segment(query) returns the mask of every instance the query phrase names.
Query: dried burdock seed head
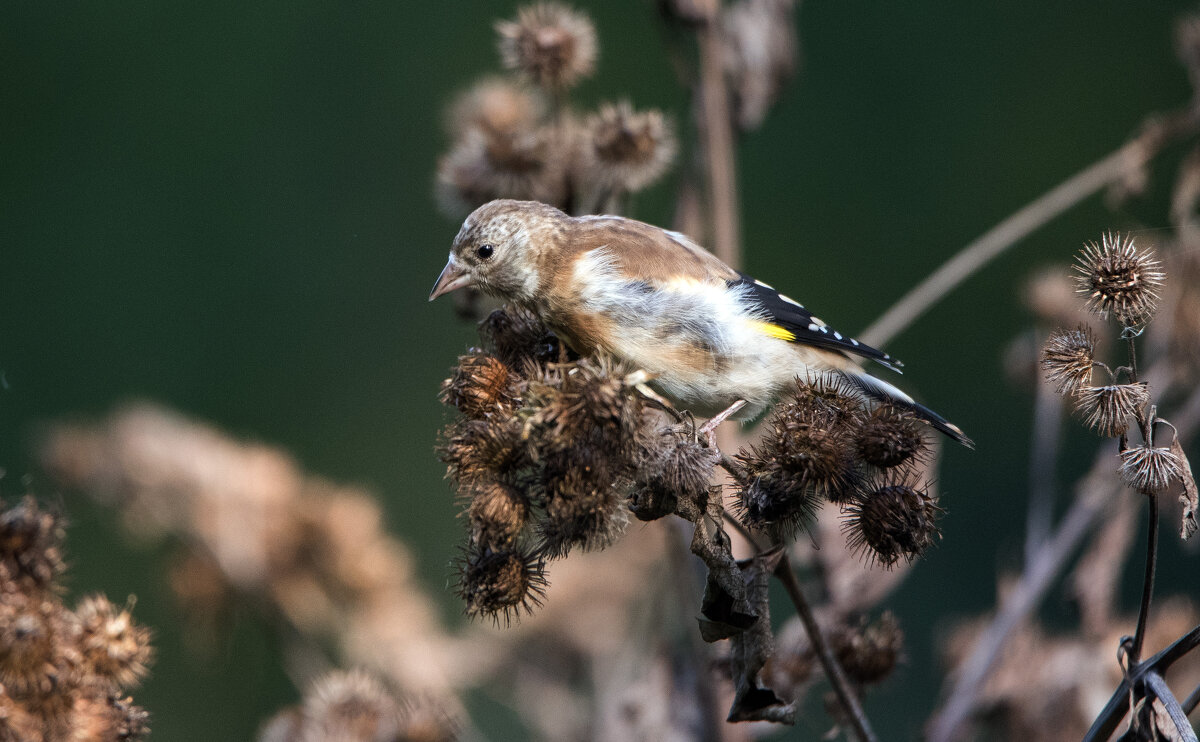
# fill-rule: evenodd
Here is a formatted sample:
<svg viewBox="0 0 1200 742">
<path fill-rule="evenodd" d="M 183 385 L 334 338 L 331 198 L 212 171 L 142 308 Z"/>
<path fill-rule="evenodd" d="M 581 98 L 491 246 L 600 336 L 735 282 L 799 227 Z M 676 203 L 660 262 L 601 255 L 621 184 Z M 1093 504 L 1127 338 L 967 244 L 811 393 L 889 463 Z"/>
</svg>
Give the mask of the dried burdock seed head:
<svg viewBox="0 0 1200 742">
<path fill-rule="evenodd" d="M 936 524 L 942 510 L 928 491 L 904 484 L 886 484 L 876 489 L 861 492 L 846 509 L 846 517 L 843 524 L 851 550 L 861 555 L 865 554 L 886 567 L 891 567 L 901 559 L 909 561 L 921 555 L 941 535 Z"/>
<path fill-rule="evenodd" d="M 526 398 L 526 410 L 529 417 L 529 424 L 537 448 L 552 451 L 571 449 L 588 451 L 587 458 L 592 462 L 600 458 L 627 459 L 631 462 L 636 440 L 636 433 L 642 422 L 641 400 L 624 382 L 624 372 L 606 360 L 589 358 L 567 367 L 561 367 L 545 375 L 541 381 L 530 385 Z"/>
<path fill-rule="evenodd" d="M 855 423 L 865 414 L 863 394 L 843 376 L 835 375 L 817 374 L 804 379 L 798 378 L 794 404 L 799 407 L 820 414 L 831 414 L 835 421 Z"/>
<path fill-rule="evenodd" d="M 78 648 L 81 653 L 83 666 L 89 674 L 118 688 L 124 688 L 134 685 L 146 674 L 152 655 L 149 630 L 134 623 L 128 608 L 119 610 L 105 597 L 96 595 L 85 598 L 75 611 L 78 629 Z"/>
<path fill-rule="evenodd" d="M 512 413 L 514 398 L 513 387 L 515 381 L 508 367 L 496 357 L 481 351 L 475 351 L 460 357 L 453 376 L 442 382 L 440 398 L 443 403 L 455 407 L 468 417 L 477 419 L 493 414 L 506 415 Z"/>
<path fill-rule="evenodd" d="M 457 219 L 479 206 L 497 198 L 533 200 L 560 205 L 564 202 L 567 190 L 567 168 L 573 133 L 548 127 L 496 133 L 476 127 L 466 131 L 439 161 L 435 185 L 435 197 L 442 212 Z"/>
<path fill-rule="evenodd" d="M 616 189 L 626 191 L 637 191 L 656 181 L 672 165 L 677 149 L 672 125 L 660 111 L 635 112 L 629 102 L 623 101 L 616 104 L 606 104 L 587 120 L 580 144 L 576 178 L 580 182 L 599 189 Z"/>
<path fill-rule="evenodd" d="M 529 466 L 527 452 L 521 437 L 521 425 L 516 419 L 495 417 L 484 420 L 466 420 L 447 427 L 443 433 L 444 440 L 439 449 L 440 458 L 447 466 L 447 475 L 460 483 L 495 480 L 508 480 L 519 475 L 522 469 Z"/>
<path fill-rule="evenodd" d="M 1047 380 L 1055 385 L 1059 393 L 1063 395 L 1074 394 L 1083 388 L 1091 385 L 1096 339 L 1089 327 L 1081 326 L 1073 330 L 1055 330 L 1048 339 L 1042 351 L 1041 364 L 1045 372 Z"/>
<path fill-rule="evenodd" d="M 1097 387 L 1083 387 L 1076 392 L 1076 409 L 1084 418 L 1086 424 L 1102 436 L 1117 437 L 1125 433 L 1128 428 L 1130 418 L 1140 415 L 1149 401 L 1149 393 L 1147 385 L 1143 382 L 1131 384 L 1115 384 Z"/>
<path fill-rule="evenodd" d="M 781 540 L 789 539 L 802 529 L 809 527 L 815 519 L 821 504 L 820 498 L 802 477 L 790 476 L 784 473 L 757 476 L 745 487 L 739 489 L 735 509 L 743 525 L 753 530 L 768 533 Z"/>
<path fill-rule="evenodd" d="M 673 442 L 657 451 L 657 455 L 643 466 L 642 478 L 653 487 L 672 492 L 689 499 L 698 499 L 706 493 L 712 482 L 712 474 L 720 455 L 718 451 L 687 435 L 672 435 Z"/>
<path fill-rule="evenodd" d="M 29 596 L 22 593 L 13 593 L 0 602 L 0 683 L 11 692 L 20 693 L 48 691 L 63 668 L 57 666 L 64 650 L 70 649 L 64 618 L 68 616 L 57 601 L 45 596 Z"/>
<path fill-rule="evenodd" d="M 544 2 L 519 8 L 516 21 L 499 21 L 494 25 L 499 36 L 498 44 L 502 63 L 506 68 L 516 70 L 538 85 L 551 90 L 561 90 L 569 87 L 593 71 L 598 52 L 595 30 L 589 17 L 583 13 L 557 3 Z"/>
<path fill-rule="evenodd" d="M 627 512 L 622 508 L 622 494 L 614 487 L 612 477 L 604 472 L 595 472 L 584 466 L 558 470 L 544 482 L 546 493 L 545 516 L 538 524 L 542 551 L 551 558 L 564 557 L 573 547 L 588 550 L 602 549 L 612 543 L 623 531 L 628 522 Z"/>
<path fill-rule="evenodd" d="M 495 355 L 511 369 L 522 369 L 531 362 L 541 364 L 558 360 L 559 354 L 559 341 L 532 312 L 510 306 L 493 311 L 479 326 L 480 335 L 494 351 Z"/>
<path fill-rule="evenodd" d="M 306 695 L 302 707 L 303 718 L 301 740 L 305 742 L 320 740 L 377 741 L 402 739 L 401 708 L 380 681 L 360 670 L 348 672 L 334 671 L 318 679 Z"/>
<path fill-rule="evenodd" d="M 472 487 L 468 515 L 471 526 L 471 537 L 473 542 L 485 547 L 500 548 L 513 544 L 521 533 L 529 519 L 530 504 L 525 495 L 518 489 L 498 482 L 485 482 Z"/>
<path fill-rule="evenodd" d="M 540 556 L 517 548 L 496 550 L 474 546 L 468 548 L 460 561 L 457 590 L 464 601 L 466 613 L 473 618 L 481 616 L 490 618 L 498 625 L 502 620 L 506 624 L 520 617 L 520 612 L 531 613 L 535 606 L 540 606 L 544 597 L 546 582 L 543 562 Z"/>
<path fill-rule="evenodd" d="M 851 488 L 857 479 L 855 461 L 859 415 L 829 408 L 823 399 L 817 398 L 807 404 L 791 403 L 783 405 L 771 419 L 769 429 L 758 446 L 754 447 L 750 456 L 741 457 L 751 471 L 758 474 L 781 473 L 783 479 L 801 480 L 822 495 L 837 500 L 840 494 Z"/>
<path fill-rule="evenodd" d="M 149 716 L 147 712 L 132 704 L 132 698 L 121 698 L 115 695 L 96 693 L 76 693 L 70 700 L 71 706 L 65 714 L 65 725 L 70 731 L 70 735 L 53 739 L 86 740 L 100 742 L 129 742 L 140 738 L 148 733 L 147 721 Z"/>
<path fill-rule="evenodd" d="M 501 78 L 487 78 L 477 83 L 455 101 L 449 109 L 448 128 L 453 135 L 460 138 L 474 127 L 489 135 L 508 136 L 520 132 L 533 130 L 544 117 L 546 105 L 542 96 L 534 90 Z"/>
<path fill-rule="evenodd" d="M 111 695 L 106 698 L 110 709 L 110 713 L 114 722 L 112 739 L 122 742 L 135 742 L 149 734 L 149 712 L 133 703 L 133 699 L 127 696 L 123 698 L 116 695 Z"/>
<path fill-rule="evenodd" d="M 1120 473 L 1128 485 L 1139 492 L 1148 495 L 1156 495 L 1166 490 L 1172 481 L 1183 479 L 1183 465 L 1179 458 L 1170 448 L 1142 444 L 1128 448 L 1120 452 Z"/>
<path fill-rule="evenodd" d="M 0 513 L 0 572 L 12 579 L 30 582 L 38 587 L 47 587 L 62 573 L 64 566 L 61 548 L 64 532 L 59 516 L 39 508 L 33 497 L 26 497 L 19 504 Z"/>
<path fill-rule="evenodd" d="M 859 685 L 875 684 L 887 678 L 902 658 L 904 635 L 894 614 L 889 611 L 882 614 L 877 621 L 869 624 L 864 620 L 855 625 L 843 625 L 832 637 L 833 650 L 847 675 Z"/>
<path fill-rule="evenodd" d="M 1151 250 L 1140 250 L 1135 247 L 1133 237 L 1110 234 L 1103 235 L 1101 244 L 1089 242 L 1077 259 L 1077 291 L 1087 297 L 1089 310 L 1106 319 L 1110 314 L 1125 326 L 1138 326 L 1148 321 L 1155 312 L 1164 278 L 1160 263 Z"/>
<path fill-rule="evenodd" d="M 928 454 L 928 443 L 914 414 L 889 404 L 881 404 L 865 419 L 858 431 L 857 446 L 858 453 L 866 463 L 882 468 L 892 468 L 908 462 L 918 461 Z"/>
</svg>

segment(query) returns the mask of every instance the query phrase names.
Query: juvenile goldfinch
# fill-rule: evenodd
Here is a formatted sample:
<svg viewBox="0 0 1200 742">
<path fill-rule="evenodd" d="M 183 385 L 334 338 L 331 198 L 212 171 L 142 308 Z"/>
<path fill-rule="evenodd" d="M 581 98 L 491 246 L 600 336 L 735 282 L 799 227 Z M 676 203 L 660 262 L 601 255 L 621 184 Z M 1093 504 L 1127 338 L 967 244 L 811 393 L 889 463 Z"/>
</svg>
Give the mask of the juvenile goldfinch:
<svg viewBox="0 0 1200 742">
<path fill-rule="evenodd" d="M 853 357 L 868 358 L 897 371 L 900 362 L 829 327 L 801 305 L 767 285 L 733 269 L 682 234 L 619 216 L 570 216 L 552 206 L 530 201 L 496 200 L 483 205 L 467 217 L 453 243 L 448 262 L 430 294 L 430 300 L 467 285 L 530 310 L 574 350 L 583 355 L 599 352 L 621 359 L 651 375 L 653 386 L 685 408 L 707 417 L 744 399 L 741 419 L 754 418 L 800 378 L 840 375 L 870 397 L 911 410 L 933 427 L 965 445 L 974 446 L 960 429 L 895 387 L 864 372 Z"/>
</svg>

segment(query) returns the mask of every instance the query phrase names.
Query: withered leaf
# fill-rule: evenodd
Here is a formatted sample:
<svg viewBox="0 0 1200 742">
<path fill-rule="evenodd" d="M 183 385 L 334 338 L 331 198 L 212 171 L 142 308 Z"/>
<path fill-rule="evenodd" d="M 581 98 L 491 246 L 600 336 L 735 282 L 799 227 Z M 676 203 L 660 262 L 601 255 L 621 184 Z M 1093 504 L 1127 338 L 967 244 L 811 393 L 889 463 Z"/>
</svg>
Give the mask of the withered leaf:
<svg viewBox="0 0 1200 742">
<path fill-rule="evenodd" d="M 1189 462 L 1177 437 L 1172 442 L 1171 450 L 1182 463 L 1182 478 L 1183 492 L 1180 496 L 1180 501 L 1183 506 L 1183 512 L 1181 526 L 1181 538 L 1187 540 L 1198 530 L 1197 510 L 1200 510 L 1200 493 Z"/>
</svg>

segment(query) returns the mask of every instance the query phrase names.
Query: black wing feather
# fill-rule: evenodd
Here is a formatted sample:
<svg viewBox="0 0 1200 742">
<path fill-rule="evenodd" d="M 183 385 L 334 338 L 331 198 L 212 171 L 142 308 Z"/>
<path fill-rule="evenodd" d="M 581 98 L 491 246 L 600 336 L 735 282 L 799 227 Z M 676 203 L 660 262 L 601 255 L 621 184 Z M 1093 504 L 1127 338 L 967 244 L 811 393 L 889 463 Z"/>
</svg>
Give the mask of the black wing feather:
<svg viewBox="0 0 1200 742">
<path fill-rule="evenodd" d="M 769 317 L 771 322 L 787 330 L 795 336 L 794 342 L 838 351 L 871 359 L 897 372 L 903 364 L 898 360 L 883 352 L 844 335 L 827 326 L 801 305 L 783 296 L 776 290 L 745 274 L 739 273 L 740 279 L 727 282 L 730 287 L 743 288 L 752 299 L 756 301 Z"/>
</svg>

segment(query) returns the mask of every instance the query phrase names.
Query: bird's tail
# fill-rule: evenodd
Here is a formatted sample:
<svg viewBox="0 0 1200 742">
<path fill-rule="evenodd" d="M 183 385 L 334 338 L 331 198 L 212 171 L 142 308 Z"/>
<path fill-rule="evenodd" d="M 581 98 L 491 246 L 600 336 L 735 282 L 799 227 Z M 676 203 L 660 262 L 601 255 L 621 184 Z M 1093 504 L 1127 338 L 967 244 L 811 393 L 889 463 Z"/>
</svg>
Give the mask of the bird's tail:
<svg viewBox="0 0 1200 742">
<path fill-rule="evenodd" d="M 857 372 L 846 370 L 842 372 L 846 380 L 869 397 L 910 410 L 932 427 L 965 446 L 974 450 L 974 442 L 958 427 L 927 407 L 916 402 L 903 391 L 888 383 L 861 371 Z"/>
</svg>

